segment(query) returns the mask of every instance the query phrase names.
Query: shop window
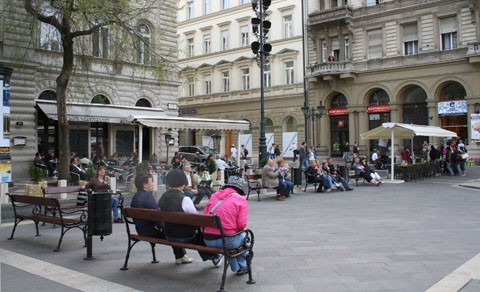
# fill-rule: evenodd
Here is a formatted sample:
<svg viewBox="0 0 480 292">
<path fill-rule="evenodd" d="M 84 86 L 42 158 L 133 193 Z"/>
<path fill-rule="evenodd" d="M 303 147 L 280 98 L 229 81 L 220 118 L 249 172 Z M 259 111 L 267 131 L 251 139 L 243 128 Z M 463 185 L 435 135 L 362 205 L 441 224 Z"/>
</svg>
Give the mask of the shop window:
<svg viewBox="0 0 480 292">
<path fill-rule="evenodd" d="M 369 105 L 376 105 L 385 104 L 389 104 L 389 97 L 387 93 L 383 90 L 377 90 L 371 95 L 369 101 Z"/>
<path fill-rule="evenodd" d="M 120 157 L 126 156 L 126 157 L 130 156 L 133 150 L 134 132 L 132 131 L 117 131 L 116 133 L 116 137 L 115 152 L 117 152 Z"/>
<path fill-rule="evenodd" d="M 443 88 L 440 95 L 440 101 L 456 100 L 460 100 L 465 98 L 466 94 L 464 87 L 460 84 L 456 82 L 452 82 Z"/>
</svg>

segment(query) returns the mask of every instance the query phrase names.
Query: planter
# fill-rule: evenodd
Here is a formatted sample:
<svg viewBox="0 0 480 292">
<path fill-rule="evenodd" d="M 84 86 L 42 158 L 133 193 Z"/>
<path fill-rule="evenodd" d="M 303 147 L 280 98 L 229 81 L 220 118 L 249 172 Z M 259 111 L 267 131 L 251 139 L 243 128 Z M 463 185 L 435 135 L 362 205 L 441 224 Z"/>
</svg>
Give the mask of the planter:
<svg viewBox="0 0 480 292">
<path fill-rule="evenodd" d="M 42 187 L 46 187 L 48 186 L 48 182 L 47 181 L 43 181 L 36 184 L 26 184 L 25 187 L 25 195 L 31 196 L 42 197 L 43 197 L 43 194 Z"/>
</svg>

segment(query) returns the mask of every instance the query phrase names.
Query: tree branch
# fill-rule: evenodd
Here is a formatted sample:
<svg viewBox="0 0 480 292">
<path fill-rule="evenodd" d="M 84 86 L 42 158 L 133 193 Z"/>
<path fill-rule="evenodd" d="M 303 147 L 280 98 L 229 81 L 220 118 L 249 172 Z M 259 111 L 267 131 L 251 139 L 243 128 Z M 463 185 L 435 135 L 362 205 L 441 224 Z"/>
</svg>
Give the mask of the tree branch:
<svg viewBox="0 0 480 292">
<path fill-rule="evenodd" d="M 57 30 L 61 31 L 62 26 L 61 24 L 55 16 L 55 15 L 50 16 L 46 16 L 42 14 L 34 8 L 32 4 L 32 0 L 25 0 L 24 5 L 26 11 L 32 15 L 41 22 L 53 25 Z"/>
</svg>

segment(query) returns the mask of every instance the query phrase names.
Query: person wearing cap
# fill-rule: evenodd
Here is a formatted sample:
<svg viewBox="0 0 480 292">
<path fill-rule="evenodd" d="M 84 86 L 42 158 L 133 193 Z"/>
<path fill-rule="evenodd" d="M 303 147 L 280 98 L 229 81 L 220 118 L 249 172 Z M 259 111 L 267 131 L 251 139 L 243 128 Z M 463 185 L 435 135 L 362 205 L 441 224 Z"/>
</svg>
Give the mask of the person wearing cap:
<svg viewBox="0 0 480 292">
<path fill-rule="evenodd" d="M 245 198 L 247 186 L 245 182 L 242 178 L 235 176 L 231 176 L 223 187 L 218 191 L 214 193 L 204 208 L 204 214 L 214 214 L 220 217 L 223 230 L 225 235 L 232 235 L 245 229 L 248 222 L 248 205 Z M 204 241 L 206 245 L 212 247 L 223 248 L 223 244 L 220 235 L 220 230 L 209 227 L 204 227 Z M 229 263 L 231 270 L 239 275 L 247 274 L 247 262 L 244 254 L 243 254 L 231 259 Z M 237 235 L 225 237 L 225 243 L 228 249 L 235 249 L 242 245 L 246 233 L 241 233 Z"/>
<path fill-rule="evenodd" d="M 161 197 L 157 203 L 161 210 L 166 211 L 181 212 L 194 214 L 198 213 L 192 201 L 189 197 L 184 195 L 183 191 L 187 184 L 187 179 L 183 171 L 176 169 L 171 169 L 166 177 L 166 184 L 168 189 Z M 201 234 L 196 226 L 192 226 L 169 223 L 165 223 L 165 238 L 170 241 L 199 244 L 203 243 L 201 239 Z M 219 266 L 223 260 L 223 256 L 219 254 L 212 254 L 199 251 L 198 252 L 203 261 L 212 260 L 213 266 Z M 184 248 L 181 248 L 180 252 L 174 254 L 176 258 L 175 264 L 188 264 L 194 260 L 187 256 Z"/>
</svg>

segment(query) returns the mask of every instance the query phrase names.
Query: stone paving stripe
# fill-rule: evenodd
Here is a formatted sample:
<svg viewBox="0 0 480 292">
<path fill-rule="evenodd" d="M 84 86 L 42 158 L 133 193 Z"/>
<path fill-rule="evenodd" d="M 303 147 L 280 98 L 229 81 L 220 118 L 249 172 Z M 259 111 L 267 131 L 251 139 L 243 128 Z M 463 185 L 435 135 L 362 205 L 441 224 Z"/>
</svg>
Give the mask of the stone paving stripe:
<svg viewBox="0 0 480 292">
<path fill-rule="evenodd" d="M 107 291 L 128 292 L 141 291 L 111 282 L 66 268 L 55 265 L 10 251 L 6 250 L 0 248 L 0 262 L 36 275 L 82 291 L 97 292 Z"/>
<path fill-rule="evenodd" d="M 446 276 L 434 285 L 424 292 L 446 292 L 459 291 L 468 284 L 471 279 L 478 279 L 480 276 L 480 253 L 462 265 Z"/>
</svg>

